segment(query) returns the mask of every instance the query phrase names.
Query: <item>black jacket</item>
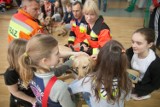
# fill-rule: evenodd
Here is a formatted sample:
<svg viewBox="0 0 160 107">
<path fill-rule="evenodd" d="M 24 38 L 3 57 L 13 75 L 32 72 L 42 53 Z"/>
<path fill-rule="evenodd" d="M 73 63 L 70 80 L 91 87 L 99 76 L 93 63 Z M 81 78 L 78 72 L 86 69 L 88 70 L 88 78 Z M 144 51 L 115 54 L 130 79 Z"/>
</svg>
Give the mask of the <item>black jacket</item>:
<svg viewBox="0 0 160 107">
<path fill-rule="evenodd" d="M 155 90 L 159 89 L 160 87 L 160 59 L 156 54 L 156 59 L 151 63 L 147 69 L 146 74 L 145 72 L 143 79 L 142 77 L 142 81 L 140 81 L 136 84 L 135 85 L 135 89 L 134 87 L 133 92 L 139 96 L 142 96 L 147 95 L 154 91 Z M 134 53 L 133 54 L 133 49 L 131 48 L 129 48 L 126 52 L 127 55 L 130 62 L 131 62 L 132 57 Z"/>
</svg>

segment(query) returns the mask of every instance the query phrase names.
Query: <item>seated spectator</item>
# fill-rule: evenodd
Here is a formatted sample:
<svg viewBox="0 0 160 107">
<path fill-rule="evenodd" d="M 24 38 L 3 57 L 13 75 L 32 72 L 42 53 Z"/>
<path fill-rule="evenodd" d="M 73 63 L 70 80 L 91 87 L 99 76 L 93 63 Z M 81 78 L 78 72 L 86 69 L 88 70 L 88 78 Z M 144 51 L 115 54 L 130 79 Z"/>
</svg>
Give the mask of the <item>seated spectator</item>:
<svg viewBox="0 0 160 107">
<path fill-rule="evenodd" d="M 159 89 L 160 87 L 160 71 L 159 73 L 160 67 L 160 59 L 151 48 L 153 46 L 155 38 L 155 35 L 153 30 L 148 28 L 142 28 L 135 31 L 132 37 L 132 48 L 129 48 L 126 53 L 127 53 L 129 61 L 130 61 L 130 65 L 131 69 L 133 69 L 137 71 L 139 71 L 140 75 L 138 83 L 136 83 L 134 89 L 133 87 L 132 98 L 135 100 L 142 100 L 150 98 L 151 96 L 150 94 L 155 90 Z"/>
<path fill-rule="evenodd" d="M 68 45 L 67 43 L 68 47 L 69 47 L 73 50 L 76 51 L 80 51 L 80 43 L 83 42 L 84 38 L 85 40 L 85 37 L 87 26 L 85 19 L 82 12 L 82 3 L 78 1 L 76 1 L 76 2 L 72 4 L 72 10 L 74 18 L 71 20 L 71 29 L 68 40 Z"/>
<path fill-rule="evenodd" d="M 43 13 L 43 17 L 44 19 L 48 16 L 52 17 L 54 14 L 54 5 L 53 4 L 48 1 L 50 0 L 44 0 L 44 3 L 41 7 L 41 12 Z"/>
<path fill-rule="evenodd" d="M 97 55 L 99 51 L 99 49 L 103 47 L 104 44 L 110 40 L 111 40 L 110 30 L 108 26 L 104 21 L 103 17 L 101 16 L 99 16 L 99 11 L 98 6 L 96 2 L 97 1 L 91 0 L 87 0 L 84 5 L 83 10 L 83 11 L 85 18 L 86 22 L 88 23 L 86 32 L 85 33 L 85 39 L 81 44 L 80 48 L 82 48 L 79 50 L 86 52 L 90 55 Z"/>
<path fill-rule="evenodd" d="M 66 24 L 70 23 L 70 22 L 73 18 L 72 8 L 71 3 L 66 3 L 66 11 L 64 15 L 64 17 L 62 21 L 62 23 Z"/>
<path fill-rule="evenodd" d="M 42 27 L 43 26 L 40 26 L 38 21 L 39 9 L 40 5 L 39 7 L 39 2 L 36 1 L 38 0 L 24 0 L 22 1 L 22 5 L 21 7 L 18 11 L 18 12 L 13 15 L 10 21 L 10 22 L 8 30 L 8 42 L 10 43 L 13 39 L 17 39 L 20 38 L 28 40 L 37 33 L 44 33 L 44 31 Z"/>
<path fill-rule="evenodd" d="M 61 2 L 61 0 L 55 0 L 54 5 L 54 13 L 52 17 L 53 20 L 54 18 L 54 21 L 60 22 L 62 20 L 63 16 L 63 10 Z"/>
</svg>

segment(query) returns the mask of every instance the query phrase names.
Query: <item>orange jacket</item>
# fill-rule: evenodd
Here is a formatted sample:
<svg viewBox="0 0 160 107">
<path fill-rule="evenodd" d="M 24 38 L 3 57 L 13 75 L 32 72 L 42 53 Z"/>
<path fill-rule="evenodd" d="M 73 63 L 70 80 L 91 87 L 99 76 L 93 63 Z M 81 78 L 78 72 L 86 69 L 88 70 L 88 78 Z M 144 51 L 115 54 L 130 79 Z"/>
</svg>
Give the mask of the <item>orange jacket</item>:
<svg viewBox="0 0 160 107">
<path fill-rule="evenodd" d="M 71 21 L 71 25 L 72 25 L 70 34 L 68 40 L 68 44 L 71 45 L 69 44 L 75 45 L 82 42 L 85 38 L 86 31 L 87 27 L 86 22 L 84 18 L 84 16 L 81 20 L 81 21 L 78 26 L 78 22 L 75 20 L 77 19 L 75 19 Z"/>
<path fill-rule="evenodd" d="M 12 18 L 11 19 L 8 30 L 8 41 L 9 43 L 14 39 L 22 38 L 28 40 L 37 33 L 42 33 L 43 31 L 42 27 L 37 23 L 39 22 L 36 22 L 34 18 L 27 13 L 21 9 L 17 12 L 19 13 L 14 14 Z"/>
<path fill-rule="evenodd" d="M 110 30 L 107 24 L 103 22 L 105 21 L 104 20 L 102 16 L 100 16 L 95 23 L 92 29 L 90 29 L 89 25 L 87 28 L 86 38 L 82 43 L 83 45 L 83 43 L 85 44 L 91 48 L 92 48 L 92 54 L 97 54 L 99 52 L 99 48 L 103 47 L 105 43 L 112 39 L 110 34 Z"/>
</svg>

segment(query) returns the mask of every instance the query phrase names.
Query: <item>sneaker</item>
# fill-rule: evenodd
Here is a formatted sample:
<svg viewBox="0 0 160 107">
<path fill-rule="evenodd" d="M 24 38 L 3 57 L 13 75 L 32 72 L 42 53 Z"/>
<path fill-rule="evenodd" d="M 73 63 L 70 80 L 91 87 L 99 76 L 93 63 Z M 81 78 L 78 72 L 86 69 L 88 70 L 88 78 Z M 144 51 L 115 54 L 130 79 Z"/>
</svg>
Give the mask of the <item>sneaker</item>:
<svg viewBox="0 0 160 107">
<path fill-rule="evenodd" d="M 151 95 L 147 95 L 139 97 L 135 96 L 132 96 L 132 99 L 139 101 L 141 100 L 145 100 L 151 98 Z"/>
</svg>

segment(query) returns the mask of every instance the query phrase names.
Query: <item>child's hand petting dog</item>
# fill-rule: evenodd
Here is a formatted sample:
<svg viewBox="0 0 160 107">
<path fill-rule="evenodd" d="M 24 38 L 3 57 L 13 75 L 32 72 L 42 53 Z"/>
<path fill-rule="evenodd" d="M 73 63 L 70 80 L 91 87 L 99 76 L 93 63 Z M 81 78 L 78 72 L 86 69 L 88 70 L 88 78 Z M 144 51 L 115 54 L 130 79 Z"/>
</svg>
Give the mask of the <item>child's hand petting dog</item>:
<svg viewBox="0 0 160 107">
<path fill-rule="evenodd" d="M 45 19 L 44 23 L 45 22 L 44 24 L 47 25 L 45 26 L 51 25 L 52 20 L 51 17 L 47 16 Z"/>
<path fill-rule="evenodd" d="M 98 54 L 95 54 L 91 55 L 91 58 L 96 61 L 97 59 Z"/>
<path fill-rule="evenodd" d="M 44 21 L 44 24 L 45 28 L 48 32 L 49 33 L 51 34 L 52 32 L 52 18 L 48 16 L 47 16 Z"/>
<path fill-rule="evenodd" d="M 44 17 L 43 19 L 44 14 L 42 13 L 40 13 L 38 17 L 38 21 L 39 20 L 41 25 L 43 26 L 44 24 Z"/>
</svg>

